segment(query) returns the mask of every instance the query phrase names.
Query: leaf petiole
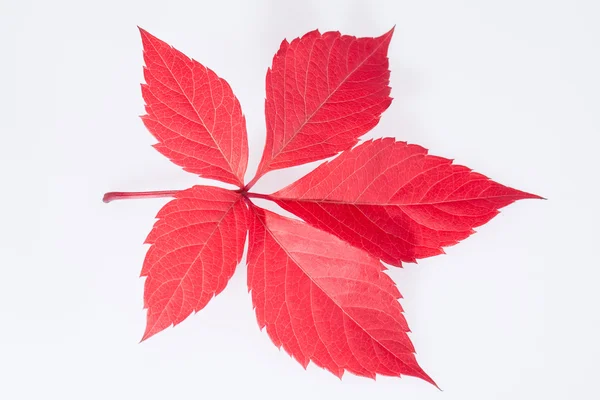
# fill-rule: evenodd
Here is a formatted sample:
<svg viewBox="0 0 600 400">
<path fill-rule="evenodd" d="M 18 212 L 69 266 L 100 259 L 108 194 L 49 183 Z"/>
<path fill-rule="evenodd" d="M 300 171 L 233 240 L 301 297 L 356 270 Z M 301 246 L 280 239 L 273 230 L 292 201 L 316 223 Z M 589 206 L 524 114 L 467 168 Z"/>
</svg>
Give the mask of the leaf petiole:
<svg viewBox="0 0 600 400">
<path fill-rule="evenodd" d="M 272 200 L 271 196 L 269 195 L 264 194 L 247 192 L 245 195 L 248 198 L 257 198 L 269 200 L 273 201 Z"/>
<path fill-rule="evenodd" d="M 155 191 L 133 192 L 109 192 L 103 195 L 103 203 L 109 203 L 116 200 L 141 199 L 148 198 L 154 198 L 175 197 L 177 193 L 181 192 L 181 190 L 168 190 L 164 191 Z M 256 193 L 244 192 L 241 188 L 235 192 L 241 193 L 244 197 L 251 198 L 259 198 L 268 200 L 272 200 L 270 195 Z"/>
<path fill-rule="evenodd" d="M 137 199 L 146 198 L 153 198 L 174 197 L 181 190 L 169 190 L 165 191 L 156 191 L 134 192 L 109 192 L 103 195 L 103 203 L 108 203 L 115 200 Z"/>
</svg>

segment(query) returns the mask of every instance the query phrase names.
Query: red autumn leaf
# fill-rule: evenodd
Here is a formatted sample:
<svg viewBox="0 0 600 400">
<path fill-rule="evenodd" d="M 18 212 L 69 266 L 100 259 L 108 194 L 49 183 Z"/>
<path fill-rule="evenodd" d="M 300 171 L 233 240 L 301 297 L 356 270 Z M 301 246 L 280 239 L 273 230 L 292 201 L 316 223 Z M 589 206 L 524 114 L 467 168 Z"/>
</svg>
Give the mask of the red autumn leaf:
<svg viewBox="0 0 600 400">
<path fill-rule="evenodd" d="M 178 192 L 175 199 L 166 204 L 157 215 L 158 220 L 146 240 L 151 246 L 147 253 L 141 275 L 147 277 L 145 282 L 144 305 L 147 310 L 147 326 L 142 341 L 172 325 L 177 325 L 192 313 L 204 308 L 211 299 L 225 288 L 242 256 L 247 232 L 247 208 L 241 195 L 221 188 L 206 186 L 195 186 L 190 189 Z"/>
<path fill-rule="evenodd" d="M 323 34 L 313 31 L 289 43 L 284 40 L 267 73 L 265 106 L 267 134 L 265 147 L 255 180 L 269 171 L 298 165 L 326 158 L 355 145 L 358 137 L 366 133 L 378 123 L 382 112 L 391 104 L 387 51 L 394 29 L 377 38 L 359 38 L 343 35 L 338 32 L 328 32 Z"/>
<path fill-rule="evenodd" d="M 265 327 L 271 339 L 306 367 L 310 360 L 341 378 L 345 370 L 366 377 L 412 375 L 436 385 L 417 363 L 400 303 L 400 294 L 379 260 L 395 265 L 444 252 L 442 247 L 458 243 L 496 215 L 499 209 L 519 199 L 540 197 L 503 186 L 444 158 L 428 155 L 425 149 L 389 138 L 366 142 L 351 150 L 361 136 L 376 125 L 391 101 L 387 53 L 393 30 L 377 38 L 360 38 L 313 31 L 289 43 L 284 40 L 267 74 L 266 118 L 267 132 L 265 150 L 254 179 L 243 185 L 248 155 L 245 119 L 229 85 L 210 70 L 142 30 L 146 84 L 141 86 L 147 112 L 143 123 L 159 141 L 155 148 L 187 171 L 239 186 L 237 191 L 199 185 L 186 190 L 129 193 L 115 192 L 105 194 L 104 201 L 129 198 L 175 197 L 159 211 L 156 222 L 146 241 L 150 245 L 141 274 L 146 277 L 144 303 L 148 311 L 144 340 L 205 307 L 212 297 L 223 291 L 242 257 L 246 234 L 249 229 L 248 282 L 259 325 Z M 329 157 L 341 152 L 337 158 L 323 164 L 296 182 L 269 196 L 248 191 L 267 172 Z M 251 198 L 270 199 L 306 221 L 292 220 L 254 206 Z"/>
<path fill-rule="evenodd" d="M 144 49 L 144 58 L 146 65 L 144 72 L 146 84 L 141 86 L 147 114 L 142 117 L 144 124 L 160 143 L 153 146 L 176 164 L 182 166 L 186 171 L 242 187 L 248 159 L 247 135 L 245 121 L 239 102 L 226 81 L 219 77 L 211 70 L 143 30 L 140 28 Z"/>
<path fill-rule="evenodd" d="M 419 146 L 398 142 L 391 138 L 365 142 L 352 150 L 343 153 L 332 161 L 321 164 L 318 168 L 270 197 L 285 209 L 300 217 L 310 224 L 333 234 L 390 264 L 400 266 L 402 262 L 414 262 L 418 259 L 443 253 L 442 247 L 454 245 L 475 232 L 473 228 L 484 224 L 498 214 L 498 210 L 520 199 L 540 197 L 501 185 L 465 167 L 452 164 L 451 160 L 427 154 L 427 150 Z"/>
<path fill-rule="evenodd" d="M 375 374 L 395 376 L 408 375 L 419 377 L 435 385 L 433 381 L 416 362 L 413 346 L 407 334 L 409 330 L 398 301 L 400 294 L 392 280 L 383 272 L 384 266 L 376 259 L 332 235 L 301 222 L 284 217 L 251 205 L 254 216 L 250 225 L 250 241 L 248 253 L 248 283 L 260 328 L 265 327 L 272 341 L 283 348 L 305 367 L 310 360 L 341 378 L 344 369 L 358 375 L 375 378 Z"/>
</svg>

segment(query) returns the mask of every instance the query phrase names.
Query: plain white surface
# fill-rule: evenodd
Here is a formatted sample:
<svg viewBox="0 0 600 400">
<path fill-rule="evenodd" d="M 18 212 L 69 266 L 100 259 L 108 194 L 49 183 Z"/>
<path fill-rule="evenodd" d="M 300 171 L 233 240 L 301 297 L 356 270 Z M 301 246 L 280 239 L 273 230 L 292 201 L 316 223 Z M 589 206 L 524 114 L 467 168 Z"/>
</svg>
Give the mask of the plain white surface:
<svg viewBox="0 0 600 400">
<path fill-rule="evenodd" d="M 297 399 L 464 399 L 600 398 L 597 380 L 599 370 L 598 227 L 598 162 L 600 123 L 600 4 L 596 1 L 298 1 L 52 1 L 0 0 L 0 171 L 2 183 L 0 235 L 0 399 L 201 399 L 228 398 Z M 228 288 L 197 315 L 139 345 L 146 317 L 142 307 L 143 280 L 138 278 L 146 247 L 142 243 L 165 199 L 102 204 L 105 191 L 177 189 L 206 182 L 182 171 L 149 146 L 154 142 L 137 116 L 144 112 L 140 89 L 143 61 L 137 24 L 210 67 L 231 83 L 247 117 L 251 151 L 247 180 L 256 168 L 264 141 L 264 76 L 280 41 L 316 28 L 361 36 L 378 36 L 396 24 L 390 51 L 393 104 L 368 137 L 392 136 L 428 147 L 432 154 L 450 157 L 505 184 L 545 196 L 549 201 L 523 201 L 511 206 L 472 237 L 441 255 L 390 273 L 399 285 L 419 362 L 444 391 L 413 378 L 378 378 L 376 382 L 346 374 L 342 381 L 311 364 L 306 372 L 258 330 L 245 284 L 246 271 L 239 267 Z M 315 165 L 267 174 L 254 189 L 264 193 L 282 187 Z"/>
</svg>

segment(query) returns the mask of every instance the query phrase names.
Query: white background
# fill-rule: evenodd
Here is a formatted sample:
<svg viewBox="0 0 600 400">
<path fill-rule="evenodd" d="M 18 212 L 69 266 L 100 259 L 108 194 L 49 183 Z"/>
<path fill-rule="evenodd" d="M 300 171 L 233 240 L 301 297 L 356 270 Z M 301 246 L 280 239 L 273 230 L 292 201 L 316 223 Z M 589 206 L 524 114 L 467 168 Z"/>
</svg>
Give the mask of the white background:
<svg viewBox="0 0 600 400">
<path fill-rule="evenodd" d="M 51 1 L 0 1 L 0 211 L 0 399 L 203 399 L 228 398 L 297 399 L 599 399 L 599 270 L 598 165 L 600 122 L 600 4 L 596 1 L 319 1 Z M 136 24 L 207 65 L 230 82 L 247 116 L 251 150 L 248 180 L 256 168 L 264 141 L 264 76 L 282 38 L 291 39 L 313 29 L 336 30 L 358 36 L 377 36 L 397 25 L 389 52 L 394 102 L 368 137 L 392 136 L 428 147 L 431 153 L 452 158 L 507 185 L 548 197 L 548 201 L 523 201 L 509 207 L 475 235 L 442 255 L 390 272 L 400 289 L 420 364 L 439 383 L 443 393 L 416 378 L 379 378 L 375 381 L 346 374 L 341 381 L 311 364 L 306 372 L 258 330 L 245 284 L 246 270 L 240 266 L 227 289 L 198 314 L 139 345 L 144 328 L 143 281 L 138 276 L 147 247 L 143 241 L 165 199 L 101 203 L 105 191 L 179 189 L 206 182 L 184 172 L 150 147 L 154 141 L 137 116 L 143 114 L 141 42 Z M 268 174 L 254 189 L 265 194 L 304 174 L 314 165 Z"/>
</svg>

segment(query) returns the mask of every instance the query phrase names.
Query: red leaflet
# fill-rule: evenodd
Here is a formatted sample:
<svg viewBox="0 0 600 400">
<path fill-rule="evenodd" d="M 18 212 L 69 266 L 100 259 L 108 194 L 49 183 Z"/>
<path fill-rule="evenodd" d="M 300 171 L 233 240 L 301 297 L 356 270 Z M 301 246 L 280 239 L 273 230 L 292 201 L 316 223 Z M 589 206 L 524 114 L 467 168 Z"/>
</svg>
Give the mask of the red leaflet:
<svg viewBox="0 0 600 400">
<path fill-rule="evenodd" d="M 289 43 L 284 40 L 273 60 L 273 64 L 267 73 L 265 110 L 266 114 L 267 136 L 264 152 L 255 180 L 270 170 L 289 167 L 329 157 L 356 144 L 358 137 L 366 133 L 378 123 L 381 114 L 391 104 L 387 51 L 394 29 L 377 38 L 359 38 L 342 35 L 338 32 L 328 32 L 323 34 L 313 31 Z"/>
<path fill-rule="evenodd" d="M 182 166 L 186 171 L 239 186 L 243 186 L 244 175 L 247 167 L 248 152 L 245 120 L 239 103 L 227 82 L 217 76 L 214 72 L 141 29 L 144 48 L 144 58 L 146 65 L 144 72 L 146 84 L 141 87 L 146 106 L 147 115 L 142 117 L 145 125 L 160 143 L 153 146 L 176 164 Z"/>
<path fill-rule="evenodd" d="M 210 70 L 141 29 L 146 67 L 142 93 L 146 103 L 145 125 L 158 140 L 157 149 L 187 171 L 239 186 L 235 191 L 198 185 L 186 190 L 105 193 L 104 202 L 129 198 L 176 197 L 161 209 L 146 242 L 150 244 L 141 274 L 146 277 L 144 303 L 148 311 L 144 340 L 205 307 L 212 297 L 224 290 L 243 254 L 246 234 L 249 229 L 248 285 L 259 324 L 278 347 L 282 347 L 305 367 L 311 361 L 340 377 L 347 371 L 365 377 L 411 375 L 436 385 L 417 363 L 400 303 L 400 294 L 379 260 L 395 265 L 444 252 L 442 248 L 464 239 L 497 214 L 499 209 L 519 199 L 540 197 L 506 187 L 444 158 L 428 155 L 425 149 L 389 138 L 369 141 L 351 150 L 361 136 L 377 124 L 381 114 L 391 103 L 387 51 L 393 30 L 377 38 L 357 38 L 334 32 L 313 31 L 288 43 L 284 40 L 267 74 L 266 115 L 267 134 L 265 149 L 255 177 L 244 186 L 248 155 L 245 119 L 229 85 Z M 296 182 L 271 195 L 252 193 L 248 190 L 268 171 L 298 165 L 339 154 L 335 159 L 322 165 Z M 291 220 L 252 205 L 252 198 L 270 199 L 306 221 Z"/>
<path fill-rule="evenodd" d="M 402 374 L 418 377 L 435 384 L 416 362 L 412 343 L 407 335 L 408 327 L 397 299 L 401 297 L 394 283 L 383 271 L 383 265 L 373 257 L 335 237 L 299 221 L 289 219 L 251 205 L 254 217 L 250 225 L 250 244 L 248 254 L 248 283 L 260 328 L 266 326 L 268 334 L 277 346 L 281 346 L 305 367 L 310 360 L 340 377 L 345 370 L 358 375 L 375 378 L 375 374 L 398 376 Z"/>
<path fill-rule="evenodd" d="M 450 159 L 428 155 L 425 148 L 386 138 L 367 142 L 350 151 L 345 152 L 330 162 L 321 164 L 318 168 L 287 187 L 270 196 L 282 207 L 302 218 L 311 225 L 329 232 L 390 264 L 400 266 L 402 261 L 409 262 L 443 253 L 442 247 L 453 245 L 474 233 L 473 228 L 482 225 L 498 214 L 498 209 L 508 205 L 519 199 L 540 197 L 501 185 L 463 166 L 453 165 Z"/>
<path fill-rule="evenodd" d="M 145 284 L 144 305 L 148 310 L 146 331 L 143 340 L 170 326 L 179 324 L 192 313 L 204 308 L 211 298 L 222 291 L 231 277 L 242 256 L 247 230 L 247 208 L 241 195 L 224 189 L 206 186 L 195 186 L 190 189 L 177 193 L 176 198 L 165 205 L 157 215 L 158 220 L 146 240 L 151 246 L 146 256 L 141 275 L 147 277 Z"/>
</svg>

